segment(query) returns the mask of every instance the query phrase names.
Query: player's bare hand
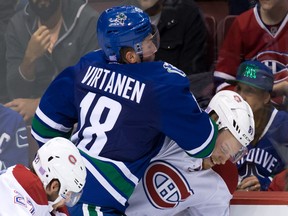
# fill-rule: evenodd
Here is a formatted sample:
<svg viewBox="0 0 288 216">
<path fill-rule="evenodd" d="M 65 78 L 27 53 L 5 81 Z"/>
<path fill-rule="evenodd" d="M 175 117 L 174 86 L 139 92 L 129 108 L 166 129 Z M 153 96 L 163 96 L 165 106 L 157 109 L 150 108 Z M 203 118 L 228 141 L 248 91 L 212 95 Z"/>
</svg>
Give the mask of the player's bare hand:
<svg viewBox="0 0 288 216">
<path fill-rule="evenodd" d="M 31 37 L 26 50 L 25 57 L 33 61 L 43 55 L 48 49 L 50 45 L 50 34 L 49 29 L 45 26 L 40 26 L 37 30 Z"/>
<path fill-rule="evenodd" d="M 202 164 L 202 169 L 204 170 L 212 168 L 215 164 L 213 162 L 211 158 L 211 157 L 207 158 L 204 158 Z"/>
<path fill-rule="evenodd" d="M 237 187 L 237 190 L 240 191 L 260 191 L 260 185 L 259 181 L 256 176 L 250 176 L 248 177 L 243 179 Z"/>
<path fill-rule="evenodd" d="M 31 120 L 34 115 L 39 104 L 40 99 L 35 99 L 17 98 L 19 99 L 15 99 L 3 105 L 10 108 L 14 110 L 19 113 L 23 117 L 26 122 L 30 120 Z"/>
<path fill-rule="evenodd" d="M 240 149 L 241 150 L 243 146 L 241 144 L 232 134 L 228 129 L 229 128 L 224 128 L 219 131 L 219 132 L 218 136 L 216 140 L 216 143 L 212 153 L 210 157 L 213 163 L 218 165 L 222 165 L 226 163 L 229 158 L 234 164 L 235 162 L 235 154 L 236 156 Z"/>
</svg>

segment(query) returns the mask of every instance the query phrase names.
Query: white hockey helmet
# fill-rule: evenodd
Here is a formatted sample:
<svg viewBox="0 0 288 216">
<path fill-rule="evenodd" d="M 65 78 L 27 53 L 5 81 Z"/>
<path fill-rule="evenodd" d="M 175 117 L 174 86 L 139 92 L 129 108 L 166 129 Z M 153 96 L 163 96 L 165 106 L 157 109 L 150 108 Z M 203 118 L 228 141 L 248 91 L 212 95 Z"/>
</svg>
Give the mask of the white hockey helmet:
<svg viewBox="0 0 288 216">
<path fill-rule="evenodd" d="M 215 95 L 211 100 L 207 107 L 206 112 L 209 114 L 214 111 L 218 116 L 218 120 L 215 122 L 218 126 L 219 130 L 226 128 L 230 131 L 233 135 L 243 146 L 240 150 L 238 154 L 234 156 L 232 162 L 235 162 L 248 152 L 247 145 L 254 139 L 255 129 L 254 121 L 253 112 L 251 108 L 247 102 L 237 93 L 233 91 L 227 90 L 222 90 Z"/>
<path fill-rule="evenodd" d="M 75 205 L 80 198 L 82 194 L 82 190 L 85 184 L 87 172 L 81 155 L 78 149 L 72 142 L 67 139 L 61 137 L 57 137 L 50 140 L 41 147 L 39 149 L 35 158 L 33 162 L 32 162 L 34 170 L 41 180 L 45 188 L 49 184 L 52 179 L 58 179 L 60 183 L 59 197 L 65 199 L 65 203 L 67 206 L 71 206 Z"/>
<path fill-rule="evenodd" d="M 219 130 L 226 127 L 242 145 L 246 147 L 254 138 L 255 129 L 254 122 L 253 112 L 251 108 L 247 102 L 237 93 L 233 91 L 228 90 L 224 90 L 217 93 L 211 100 L 207 107 L 206 111 L 209 115 L 213 110 L 217 114 L 219 118 L 218 118 L 217 123 Z"/>
</svg>

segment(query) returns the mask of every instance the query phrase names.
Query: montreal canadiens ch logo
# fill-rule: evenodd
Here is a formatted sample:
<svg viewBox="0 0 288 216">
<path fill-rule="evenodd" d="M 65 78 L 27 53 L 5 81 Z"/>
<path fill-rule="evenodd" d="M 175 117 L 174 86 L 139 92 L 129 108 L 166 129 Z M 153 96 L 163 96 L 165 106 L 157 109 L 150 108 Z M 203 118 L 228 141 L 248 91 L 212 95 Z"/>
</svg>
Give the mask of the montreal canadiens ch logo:
<svg viewBox="0 0 288 216">
<path fill-rule="evenodd" d="M 145 173 L 143 180 L 143 187 L 148 198 L 150 202 L 155 208 L 162 209 L 173 208 L 193 194 L 193 192 L 186 180 L 180 172 L 174 167 L 170 164 L 166 162 L 162 161 L 153 161 L 149 166 Z"/>
</svg>

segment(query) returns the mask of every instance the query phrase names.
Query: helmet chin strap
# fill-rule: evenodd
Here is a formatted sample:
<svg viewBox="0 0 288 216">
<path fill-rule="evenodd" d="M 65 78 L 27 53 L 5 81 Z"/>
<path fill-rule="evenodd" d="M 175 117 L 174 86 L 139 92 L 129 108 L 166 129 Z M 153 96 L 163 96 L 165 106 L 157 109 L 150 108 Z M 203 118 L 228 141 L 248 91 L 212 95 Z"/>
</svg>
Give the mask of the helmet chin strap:
<svg viewBox="0 0 288 216">
<path fill-rule="evenodd" d="M 50 213 L 54 211 L 54 210 L 53 206 L 55 201 L 54 202 L 48 201 L 48 205 L 49 211 Z M 58 198 L 57 197 L 57 199 L 58 199 Z"/>
<path fill-rule="evenodd" d="M 59 202 L 64 199 L 64 198 L 59 195 L 56 199 L 55 201 L 48 201 L 49 212 L 51 212 L 56 209 L 53 208 L 53 205 L 57 204 Z"/>
<path fill-rule="evenodd" d="M 143 53 L 139 53 L 141 54 L 138 54 L 140 58 L 141 64 L 143 61 Z"/>
</svg>

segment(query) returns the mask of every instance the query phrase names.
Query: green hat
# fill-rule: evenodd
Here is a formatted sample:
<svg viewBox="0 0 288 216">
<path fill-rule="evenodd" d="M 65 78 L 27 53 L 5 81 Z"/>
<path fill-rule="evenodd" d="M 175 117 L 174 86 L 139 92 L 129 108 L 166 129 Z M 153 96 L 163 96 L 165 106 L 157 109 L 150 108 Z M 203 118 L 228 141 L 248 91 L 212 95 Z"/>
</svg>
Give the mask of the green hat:
<svg viewBox="0 0 288 216">
<path fill-rule="evenodd" d="M 274 77 L 271 69 L 264 64 L 258 61 L 246 61 L 242 63 L 241 63 L 237 71 L 236 79 L 234 80 L 226 80 L 227 83 L 235 85 L 238 82 L 240 82 L 250 86 L 270 92 L 272 91 L 274 82 Z"/>
</svg>

